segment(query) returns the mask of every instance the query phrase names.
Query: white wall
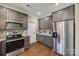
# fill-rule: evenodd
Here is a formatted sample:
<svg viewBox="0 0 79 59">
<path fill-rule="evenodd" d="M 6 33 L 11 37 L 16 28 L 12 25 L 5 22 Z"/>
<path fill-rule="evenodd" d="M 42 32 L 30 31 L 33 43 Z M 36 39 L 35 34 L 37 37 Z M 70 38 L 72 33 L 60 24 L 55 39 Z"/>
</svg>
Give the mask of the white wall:
<svg viewBox="0 0 79 59">
<path fill-rule="evenodd" d="M 36 30 L 37 32 L 38 28 L 38 19 L 36 17 L 32 16 L 29 15 L 28 19 L 28 27 L 29 25 L 29 23 L 31 23 L 35 24 L 36 28 Z M 30 43 L 32 43 L 36 42 L 36 35 L 36 31 L 35 33 L 33 36 L 35 36 L 30 39 Z M 29 27 L 28 28 L 28 35 L 32 29 L 29 29 Z"/>
<path fill-rule="evenodd" d="M 75 53 L 78 57 L 79 55 L 79 4 L 75 4 Z"/>
</svg>

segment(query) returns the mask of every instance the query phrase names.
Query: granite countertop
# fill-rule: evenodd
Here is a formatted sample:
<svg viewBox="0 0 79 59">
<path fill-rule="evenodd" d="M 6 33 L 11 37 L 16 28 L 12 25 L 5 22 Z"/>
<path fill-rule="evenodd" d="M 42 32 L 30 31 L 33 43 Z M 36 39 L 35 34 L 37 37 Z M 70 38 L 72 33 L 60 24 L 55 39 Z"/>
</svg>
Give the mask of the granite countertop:
<svg viewBox="0 0 79 59">
<path fill-rule="evenodd" d="M 36 33 L 40 35 L 52 36 L 52 34 L 42 33 Z"/>
</svg>

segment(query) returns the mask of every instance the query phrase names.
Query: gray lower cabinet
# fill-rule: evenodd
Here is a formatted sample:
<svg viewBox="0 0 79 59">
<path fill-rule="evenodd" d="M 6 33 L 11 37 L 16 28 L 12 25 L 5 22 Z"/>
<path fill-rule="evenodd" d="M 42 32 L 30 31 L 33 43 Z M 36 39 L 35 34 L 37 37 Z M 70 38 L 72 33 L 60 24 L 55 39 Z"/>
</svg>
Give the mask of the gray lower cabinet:
<svg viewBox="0 0 79 59">
<path fill-rule="evenodd" d="M 37 34 L 36 37 L 37 41 L 38 41 L 44 44 L 49 47 L 52 47 L 52 36 L 43 35 Z"/>
<path fill-rule="evenodd" d="M 0 41 L 0 56 L 2 56 L 2 45 Z"/>
<path fill-rule="evenodd" d="M 6 52 L 5 48 L 6 50 L 5 46 L 5 42 L 0 42 L 0 56 L 5 56 L 5 50 Z"/>
<path fill-rule="evenodd" d="M 24 37 L 24 48 L 26 49 L 30 47 L 30 37 L 28 36 L 26 37 Z"/>
</svg>

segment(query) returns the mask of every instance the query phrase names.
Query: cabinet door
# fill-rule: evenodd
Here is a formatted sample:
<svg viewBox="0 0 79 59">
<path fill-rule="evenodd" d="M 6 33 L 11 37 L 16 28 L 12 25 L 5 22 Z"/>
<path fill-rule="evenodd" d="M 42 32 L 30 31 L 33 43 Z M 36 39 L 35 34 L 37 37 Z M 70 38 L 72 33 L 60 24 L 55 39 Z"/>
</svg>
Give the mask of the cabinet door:
<svg viewBox="0 0 79 59">
<path fill-rule="evenodd" d="M 23 16 L 22 18 L 22 13 L 18 12 L 17 12 L 17 21 L 18 21 L 22 22 L 23 20 L 22 21 Z"/>
<path fill-rule="evenodd" d="M 45 44 L 50 47 L 51 47 L 52 43 L 51 45 L 51 36 L 45 36 L 44 41 L 45 39 Z"/>
<path fill-rule="evenodd" d="M 68 20 L 70 17 L 70 8 L 67 8 L 63 10 L 63 17 L 62 15 L 63 19 L 64 20 Z"/>
<path fill-rule="evenodd" d="M 44 29 L 49 29 L 49 17 L 46 17 L 44 20 Z"/>
<path fill-rule="evenodd" d="M 70 8 L 70 19 L 75 19 L 75 14 L 74 16 L 75 11 L 74 10 L 74 6 L 73 6 L 71 7 Z"/>
<path fill-rule="evenodd" d="M 5 43 L 5 42 L 0 42 L 0 56 L 5 56 L 6 54 L 5 52 L 6 50 L 5 46 L 6 48 Z"/>
<path fill-rule="evenodd" d="M 50 16 L 48 24 L 48 29 L 51 30 L 52 28 L 52 16 Z"/>
<path fill-rule="evenodd" d="M 2 56 L 2 43 L 0 41 L 0 56 Z"/>
<path fill-rule="evenodd" d="M 0 18 L 6 18 L 6 9 L 4 7 L 0 7 Z"/>
<path fill-rule="evenodd" d="M 16 20 L 16 11 L 10 10 L 12 9 L 7 9 L 7 19 L 10 20 Z"/>
<path fill-rule="evenodd" d="M 24 14 L 23 15 L 23 28 L 26 29 L 27 29 L 28 25 L 28 16 Z"/>
<path fill-rule="evenodd" d="M 30 47 L 30 37 L 25 37 L 24 40 L 24 45 L 25 49 Z"/>
<path fill-rule="evenodd" d="M 63 19 L 63 10 L 59 11 L 58 12 L 58 21 L 64 20 Z"/>
<path fill-rule="evenodd" d="M 58 21 L 59 20 L 58 13 L 59 12 L 55 12 L 53 15 L 53 21 Z"/>
<path fill-rule="evenodd" d="M 45 20 L 41 19 L 39 21 L 39 29 L 44 29 L 44 21 Z"/>
</svg>

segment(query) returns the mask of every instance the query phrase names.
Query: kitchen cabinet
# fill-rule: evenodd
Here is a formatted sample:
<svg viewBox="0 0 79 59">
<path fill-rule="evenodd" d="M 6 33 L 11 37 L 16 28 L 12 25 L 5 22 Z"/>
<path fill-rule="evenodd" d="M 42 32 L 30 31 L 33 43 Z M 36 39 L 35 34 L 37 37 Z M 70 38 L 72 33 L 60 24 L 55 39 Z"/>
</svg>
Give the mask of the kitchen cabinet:
<svg viewBox="0 0 79 59">
<path fill-rule="evenodd" d="M 5 29 L 6 28 L 6 29 L 14 29 L 16 27 L 17 30 L 17 26 L 19 26 L 20 28 L 18 28 L 18 29 L 27 29 L 27 26 L 28 26 L 28 15 L 25 14 L 5 7 L 0 6 L 0 29 Z M 10 26 L 11 25 L 11 28 L 5 26 Z M 15 26 L 15 27 L 12 27 L 12 26 Z M 17 24 L 17 25 L 16 25 Z M 16 26 L 15 25 L 16 25 Z"/>
<path fill-rule="evenodd" d="M 19 12 L 9 9 L 6 8 L 7 15 L 6 19 L 7 17 L 7 20 L 11 20 L 20 22 L 24 21 L 22 19 L 23 17 L 21 16 L 23 16 L 21 12 Z"/>
<path fill-rule="evenodd" d="M 28 28 L 28 15 L 23 14 L 23 20 L 22 18 L 23 22 L 23 28 L 26 29 Z"/>
<path fill-rule="evenodd" d="M 0 28 L 1 30 L 6 28 L 6 23 L 5 19 L 1 18 L 3 19 L 0 19 Z"/>
<path fill-rule="evenodd" d="M 59 19 L 58 12 L 54 12 L 56 13 L 53 13 L 53 21 L 58 21 Z"/>
<path fill-rule="evenodd" d="M 70 7 L 63 10 L 63 20 L 70 19 L 74 19 L 74 6 L 72 7 Z"/>
<path fill-rule="evenodd" d="M 67 20 L 74 19 L 74 6 L 72 6 L 67 8 L 66 8 L 59 11 L 53 13 L 53 21 L 58 21 Z"/>
<path fill-rule="evenodd" d="M 0 8 L 0 29 L 5 29 L 6 25 L 5 18 L 5 8 L 1 7 Z"/>
<path fill-rule="evenodd" d="M 10 9 L 6 9 L 7 13 L 7 18 L 6 16 L 7 20 L 11 20 L 15 21 L 17 19 L 17 15 L 16 11 Z"/>
<path fill-rule="evenodd" d="M 49 47 L 52 47 L 52 43 L 53 39 L 52 41 L 52 36 L 43 35 L 39 34 L 37 34 L 36 37 L 37 41 L 38 41 L 44 44 Z"/>
<path fill-rule="evenodd" d="M 51 24 L 52 21 L 51 16 L 49 16 L 38 20 L 39 28 L 39 30 L 51 30 L 51 26 L 52 22 Z"/>
<path fill-rule="evenodd" d="M 0 42 L 0 56 L 5 56 L 5 50 L 6 52 L 5 48 L 6 50 L 5 46 L 5 42 Z"/>
<path fill-rule="evenodd" d="M 30 47 L 30 37 L 28 36 L 26 37 L 24 37 L 24 48 L 26 49 Z"/>
<path fill-rule="evenodd" d="M 50 21 L 49 17 L 46 17 L 44 20 L 44 29 L 49 29 L 49 19 Z"/>
<path fill-rule="evenodd" d="M 37 41 L 38 41 L 45 44 L 46 40 L 45 42 L 44 37 L 43 35 L 37 35 L 39 34 L 35 35 L 38 37 L 36 37 Z"/>
<path fill-rule="evenodd" d="M 22 13 L 18 12 L 17 13 L 17 17 L 16 21 L 18 21 L 23 22 L 23 17 Z"/>
<path fill-rule="evenodd" d="M 39 19 L 39 23 L 38 21 L 39 25 L 39 29 L 41 30 L 42 28 L 44 31 L 44 20 Z"/>
<path fill-rule="evenodd" d="M 0 41 L 0 56 L 2 56 L 2 45 Z"/>
<path fill-rule="evenodd" d="M 5 8 L 0 6 L 0 18 L 5 18 L 6 16 L 6 9 Z"/>
</svg>

